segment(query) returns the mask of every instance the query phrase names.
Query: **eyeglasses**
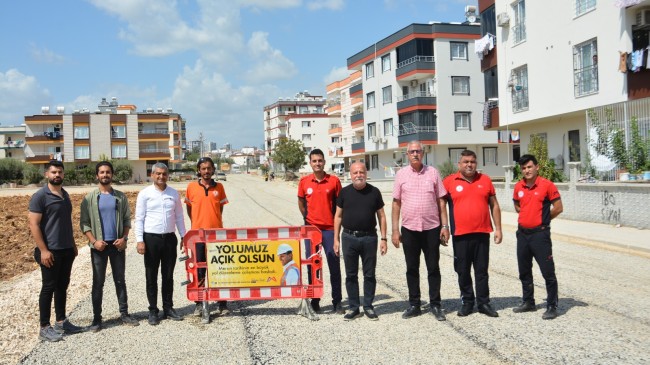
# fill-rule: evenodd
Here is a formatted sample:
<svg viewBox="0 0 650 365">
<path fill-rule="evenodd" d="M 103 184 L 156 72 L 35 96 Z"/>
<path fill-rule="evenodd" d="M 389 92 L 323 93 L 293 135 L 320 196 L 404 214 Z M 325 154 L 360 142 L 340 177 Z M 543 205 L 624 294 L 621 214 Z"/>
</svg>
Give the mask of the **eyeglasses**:
<svg viewBox="0 0 650 365">
<path fill-rule="evenodd" d="M 418 154 L 422 153 L 422 150 L 420 149 L 416 149 L 418 150 L 409 150 L 407 151 L 409 155 L 410 154 Z"/>
</svg>

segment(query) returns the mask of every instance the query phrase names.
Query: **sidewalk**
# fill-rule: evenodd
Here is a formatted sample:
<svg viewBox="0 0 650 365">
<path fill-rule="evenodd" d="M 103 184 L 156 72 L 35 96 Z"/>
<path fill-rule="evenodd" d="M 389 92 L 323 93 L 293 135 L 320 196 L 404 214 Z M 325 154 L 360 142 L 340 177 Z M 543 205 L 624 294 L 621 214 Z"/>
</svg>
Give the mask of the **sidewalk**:
<svg viewBox="0 0 650 365">
<path fill-rule="evenodd" d="M 557 218 L 552 220 L 551 225 L 551 231 L 554 238 L 563 240 L 582 245 L 601 248 L 613 251 L 622 252 L 650 258 L 650 230 L 644 230 L 628 227 L 617 227 L 606 224 L 576 221 Z M 504 230 L 516 231 L 517 213 L 502 210 L 502 223 Z"/>
</svg>

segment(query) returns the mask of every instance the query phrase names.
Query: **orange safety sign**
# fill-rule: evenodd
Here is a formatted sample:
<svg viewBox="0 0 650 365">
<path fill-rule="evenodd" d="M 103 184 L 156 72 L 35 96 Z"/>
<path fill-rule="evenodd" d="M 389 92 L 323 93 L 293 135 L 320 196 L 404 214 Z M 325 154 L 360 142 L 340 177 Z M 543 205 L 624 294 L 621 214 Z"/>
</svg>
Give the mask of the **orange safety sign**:
<svg viewBox="0 0 650 365">
<path fill-rule="evenodd" d="M 310 298 L 319 298 L 323 296 L 322 259 L 319 249 L 322 238 L 320 230 L 313 226 L 288 226 L 280 227 L 201 229 L 188 231 L 184 237 L 183 242 L 186 255 L 178 260 L 184 261 L 188 280 L 182 283 L 187 286 L 187 299 L 197 302 L 254 300 L 292 298 L 300 298 L 304 301 Z M 310 306 L 302 303 L 299 313 L 311 319 L 317 319 Z"/>
</svg>

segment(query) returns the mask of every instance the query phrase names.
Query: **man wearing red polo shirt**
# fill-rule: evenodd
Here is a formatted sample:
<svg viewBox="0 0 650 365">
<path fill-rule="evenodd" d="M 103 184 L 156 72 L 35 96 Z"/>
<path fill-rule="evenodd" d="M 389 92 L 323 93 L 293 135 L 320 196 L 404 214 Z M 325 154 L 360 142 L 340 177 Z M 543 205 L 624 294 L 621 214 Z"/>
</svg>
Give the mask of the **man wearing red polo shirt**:
<svg viewBox="0 0 650 365">
<path fill-rule="evenodd" d="M 519 163 L 523 176 L 522 180 L 515 184 L 513 197 L 515 209 L 519 214 L 518 218 L 517 243 L 517 254 L 519 273 L 523 291 L 523 301 L 518 307 L 512 308 L 515 313 L 527 312 L 536 310 L 532 269 L 532 260 L 535 259 L 546 282 L 547 298 L 547 309 L 541 318 L 546 319 L 553 319 L 557 317 L 558 293 L 558 285 L 556 277 L 552 251 L 552 244 L 550 230 L 550 222 L 564 210 L 557 187 L 550 181 L 539 176 L 539 168 L 537 159 L 533 155 L 527 154 L 520 157 Z"/>
<path fill-rule="evenodd" d="M 344 314 L 345 312 L 341 304 L 342 297 L 340 261 L 334 250 L 334 215 L 336 208 L 336 200 L 342 188 L 340 181 L 336 176 L 324 173 L 325 161 L 323 152 L 319 149 L 312 149 L 309 155 L 310 165 L 314 173 L 301 178 L 298 188 L 298 206 L 306 224 L 315 225 L 322 233 L 322 245 L 327 259 L 332 289 L 333 313 Z M 321 311 L 319 298 L 314 298 L 311 302 L 312 308 L 317 312 Z"/>
<path fill-rule="evenodd" d="M 466 316 L 472 313 L 475 301 L 479 312 L 491 317 L 498 317 L 498 313 L 490 306 L 488 276 L 490 241 L 490 232 L 493 232 L 491 217 L 494 221 L 495 229 L 494 240 L 497 245 L 502 242 L 501 214 L 494 187 L 489 176 L 477 172 L 476 154 L 468 149 L 461 152 L 458 164 L 458 172 L 445 178 L 443 183 L 448 193 L 447 198 L 450 214 L 450 228 L 453 239 L 454 261 L 454 267 L 457 274 L 461 294 L 462 306 L 458 312 L 458 316 Z M 471 271 L 473 265 L 476 283 L 476 297 L 472 285 Z"/>
</svg>

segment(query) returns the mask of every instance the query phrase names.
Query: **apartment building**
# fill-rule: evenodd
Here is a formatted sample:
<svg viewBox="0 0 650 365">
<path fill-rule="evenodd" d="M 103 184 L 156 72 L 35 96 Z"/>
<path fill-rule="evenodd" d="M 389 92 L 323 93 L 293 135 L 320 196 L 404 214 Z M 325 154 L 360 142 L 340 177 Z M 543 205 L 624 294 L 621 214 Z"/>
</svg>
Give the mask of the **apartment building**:
<svg viewBox="0 0 650 365">
<path fill-rule="evenodd" d="M 594 146 L 594 122 L 608 120 L 618 123 L 626 129 L 632 117 L 638 118 L 647 139 L 650 122 L 650 70 L 646 66 L 630 69 L 623 58 L 637 50 L 647 59 L 650 28 L 650 0 L 621 0 L 610 2 L 591 0 L 553 0 L 545 1 L 515 0 L 478 0 L 481 23 L 481 36 L 493 39 L 493 48 L 484 48 L 480 67 L 485 79 L 485 100 L 490 106 L 486 130 L 498 130 L 505 141 L 515 131 L 521 142 L 521 149 L 512 153 L 526 152 L 532 135 L 538 135 L 547 141 L 549 157 L 554 159 L 557 168 L 568 174 L 567 161 L 607 160 L 606 156 L 598 156 Z M 484 47 L 483 37 L 479 44 Z"/>
<path fill-rule="evenodd" d="M 482 126 L 484 98 L 483 78 L 478 58 L 474 56 L 474 40 L 480 39 L 480 25 L 476 23 L 433 23 L 427 24 L 412 24 L 373 44 L 347 59 L 347 64 L 351 74 L 347 79 L 328 85 L 328 101 L 341 100 L 340 118 L 341 129 L 338 147 L 346 161 L 346 166 L 355 161 L 365 161 L 370 178 L 391 178 L 398 168 L 409 163 L 404 151 L 410 141 L 421 141 L 425 146 L 425 164 L 437 166 L 451 160 L 455 164 L 462 149 L 471 149 L 477 153 L 479 169 L 491 175 L 500 175 L 504 172 L 500 166 L 507 163 L 506 149 L 498 144 L 498 134 L 493 131 L 485 131 Z M 337 136 L 336 128 L 331 135 Z"/>
<path fill-rule="evenodd" d="M 319 148 L 326 154 L 325 158 L 328 166 L 327 170 L 331 170 L 332 165 L 341 160 L 331 149 L 331 140 L 328 131 L 338 124 L 338 119 L 330 117 L 326 111 L 326 100 L 321 96 L 310 95 L 307 91 L 297 93 L 293 98 L 279 98 L 277 102 L 264 107 L 264 124 L 265 156 L 272 170 L 281 169 L 274 162 L 271 157 L 277 144 L 283 138 L 301 141 L 307 154 L 315 148 Z M 311 172 L 307 155 L 305 160 L 306 164 L 299 172 L 304 173 Z"/>
<path fill-rule="evenodd" d="M 149 176 L 152 165 L 158 162 L 164 162 L 172 168 L 181 163 L 185 145 L 185 120 L 171 109 L 147 109 L 137 113 L 135 105 L 119 105 L 114 97 L 109 103 L 104 97 L 93 113 L 86 109 L 76 110 L 66 115 L 64 107 L 56 107 L 56 114 L 50 114 L 49 107 L 43 107 L 40 114 L 25 117 L 25 160 L 36 165 L 42 165 L 53 159 L 84 166 L 98 160 L 103 156 L 113 159 L 126 159 L 132 162 L 134 180 L 145 180 Z"/>
<path fill-rule="evenodd" d="M 25 145 L 25 125 L 20 126 L 0 126 L 0 159 L 5 158 L 11 158 L 19 160 L 25 160 L 25 155 L 24 151 Z"/>
</svg>

